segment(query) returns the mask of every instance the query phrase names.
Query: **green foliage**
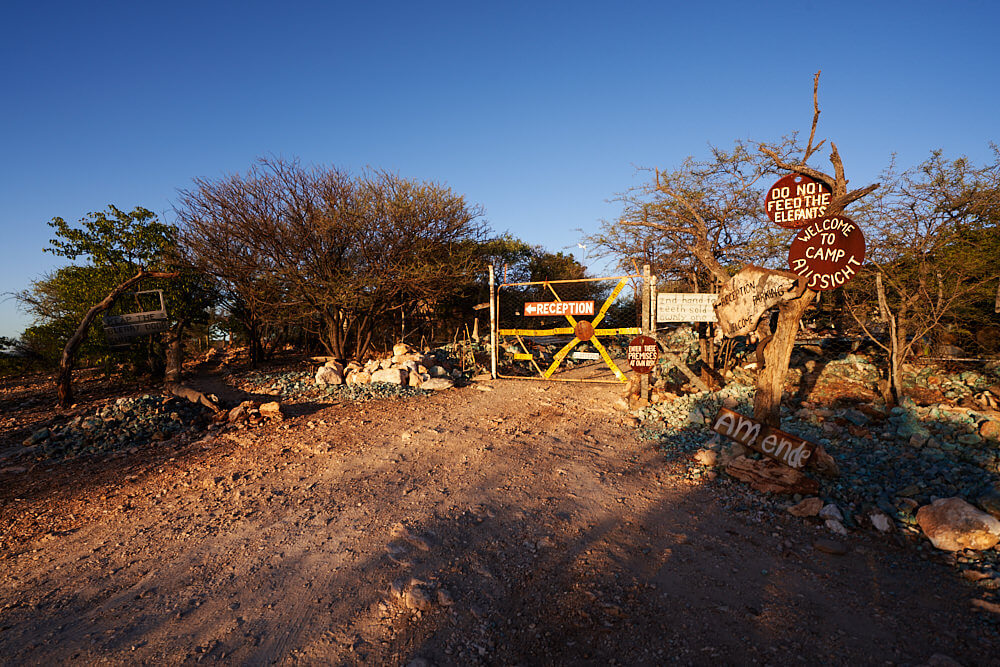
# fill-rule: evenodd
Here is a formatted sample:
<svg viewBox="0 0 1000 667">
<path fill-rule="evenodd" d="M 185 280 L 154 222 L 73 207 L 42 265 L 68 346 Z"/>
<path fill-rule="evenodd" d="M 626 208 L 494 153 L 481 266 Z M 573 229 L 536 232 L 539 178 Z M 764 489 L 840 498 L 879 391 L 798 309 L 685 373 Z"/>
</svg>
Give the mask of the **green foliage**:
<svg viewBox="0 0 1000 667">
<path fill-rule="evenodd" d="M 135 273 L 139 268 L 152 269 L 161 266 L 165 259 L 169 258 L 175 243 L 176 227 L 160 222 L 154 213 L 140 206 L 127 213 L 110 204 L 106 211 L 94 212 L 80 220 L 80 227 L 71 227 L 62 217 L 55 217 L 47 224 L 55 230 L 57 238 L 50 240 L 50 246 L 43 251 L 74 260 L 84 256 L 95 266 L 110 267 L 122 273 Z"/>
<path fill-rule="evenodd" d="M 107 296 L 113 289 L 140 270 L 176 270 L 176 227 L 160 222 L 153 213 L 140 206 L 126 213 L 111 204 L 106 211 L 88 214 L 76 228 L 57 216 L 49 224 L 56 231 L 56 237 L 44 251 L 73 260 L 84 259 L 85 264 L 65 266 L 32 283 L 31 287 L 15 296 L 34 319 L 34 324 L 21 335 L 23 343 L 51 365 L 57 363 L 63 348 L 89 310 Z M 163 290 L 168 314 L 175 325 L 203 319 L 205 310 L 215 300 L 215 295 L 194 272 L 183 272 L 177 280 L 148 280 L 141 286 L 142 290 Z M 146 366 L 146 358 L 161 356 L 159 342 L 143 336 L 122 349 L 111 350 L 105 341 L 102 322 L 99 317 L 91 326 L 76 356 L 92 363 L 107 363 L 110 358 L 130 359 L 140 366 Z M 125 295 L 107 314 L 142 311 L 148 307 Z"/>
</svg>

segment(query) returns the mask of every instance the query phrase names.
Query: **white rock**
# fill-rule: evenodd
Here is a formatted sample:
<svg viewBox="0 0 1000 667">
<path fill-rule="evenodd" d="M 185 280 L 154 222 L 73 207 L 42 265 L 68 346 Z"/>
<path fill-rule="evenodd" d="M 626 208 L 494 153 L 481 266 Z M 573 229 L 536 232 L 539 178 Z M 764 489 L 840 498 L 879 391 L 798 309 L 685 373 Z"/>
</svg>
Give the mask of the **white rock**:
<svg viewBox="0 0 1000 667">
<path fill-rule="evenodd" d="M 344 383 L 343 368 L 338 366 L 323 366 L 317 370 L 315 378 L 315 384 L 320 387 L 331 385 L 339 385 Z"/>
<path fill-rule="evenodd" d="M 404 343 L 399 343 L 393 346 L 393 356 L 397 356 L 414 353 L 414 349 L 408 344 Z"/>
<path fill-rule="evenodd" d="M 397 368 L 387 368 L 378 370 L 371 374 L 371 382 L 380 382 L 392 384 L 401 385 L 408 383 L 409 374 L 406 370 Z"/>
<path fill-rule="evenodd" d="M 442 367 L 438 365 L 429 367 L 428 374 L 432 377 L 444 377 L 448 376 L 448 372 Z"/>
<path fill-rule="evenodd" d="M 839 522 L 843 520 L 843 516 L 838 507 L 835 504 L 831 503 L 824 506 L 820 511 L 818 516 L 823 519 L 830 520 L 835 520 Z"/>
<path fill-rule="evenodd" d="M 872 525 L 881 533 L 887 533 L 891 531 L 893 526 L 891 519 L 884 513 L 876 511 L 871 513 L 870 518 Z"/>
<path fill-rule="evenodd" d="M 452 381 L 446 378 L 431 378 L 422 383 L 419 388 L 429 390 L 442 390 L 451 388 L 455 385 Z"/>
<path fill-rule="evenodd" d="M 958 551 L 964 549 L 982 550 L 991 548 L 1000 542 L 1000 521 L 989 514 L 980 510 L 958 497 L 937 499 L 932 504 L 921 507 L 916 514 L 917 522 L 936 548 L 951 551 Z"/>
<path fill-rule="evenodd" d="M 408 374 L 408 386 L 413 387 L 419 387 L 423 382 L 423 380 L 419 374 L 411 370 Z"/>
<path fill-rule="evenodd" d="M 369 384 L 371 381 L 371 374 L 366 371 L 356 371 L 348 375 L 346 383 L 349 385 L 360 385 Z"/>
<path fill-rule="evenodd" d="M 827 519 L 825 522 L 826 527 L 833 532 L 841 535 L 846 536 L 848 532 L 840 520 L 834 519 Z"/>
</svg>

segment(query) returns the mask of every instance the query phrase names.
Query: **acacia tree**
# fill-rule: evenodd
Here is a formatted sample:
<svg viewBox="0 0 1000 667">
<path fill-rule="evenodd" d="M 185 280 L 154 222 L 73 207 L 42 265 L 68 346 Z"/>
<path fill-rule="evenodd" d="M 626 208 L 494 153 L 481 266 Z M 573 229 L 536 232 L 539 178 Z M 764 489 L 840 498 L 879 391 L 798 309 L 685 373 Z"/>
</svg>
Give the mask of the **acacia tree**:
<svg viewBox="0 0 1000 667">
<path fill-rule="evenodd" d="M 60 356 L 57 388 L 60 404 L 66 406 L 72 403 L 72 372 L 76 354 L 98 314 L 111 308 L 119 297 L 148 279 L 175 279 L 182 275 L 171 266 L 175 241 L 174 228 L 159 221 L 153 212 L 141 207 L 125 212 L 112 205 L 105 211 L 89 213 L 76 228 L 57 216 L 49 224 L 57 234 L 45 251 L 73 260 L 85 258 L 85 266 L 65 267 L 18 296 L 42 324 L 57 324 L 70 333 Z M 168 292 L 175 320 L 167 346 L 180 348 L 180 337 L 185 323 L 207 304 L 208 296 L 196 279 L 191 276 Z M 176 353 L 168 358 L 176 366 L 173 375 L 179 377 L 180 357 Z"/>
<path fill-rule="evenodd" d="M 1000 211 L 1000 154 L 995 147 L 993 162 L 982 167 L 975 166 L 964 156 L 951 161 L 935 150 L 922 164 L 899 173 L 892 166 L 882 177 L 887 186 L 861 211 L 870 238 L 868 256 L 871 268 L 845 289 L 848 310 L 871 340 L 889 353 L 887 399 L 893 403 L 902 397 L 901 365 L 942 328 L 944 322 L 957 313 L 975 314 L 974 303 L 988 304 L 994 283 L 1000 276 L 1000 233 L 996 230 Z M 886 336 L 874 329 L 867 315 L 876 311 L 888 329 Z"/>
<path fill-rule="evenodd" d="M 659 264 L 659 270 L 680 277 L 687 271 L 692 285 L 714 293 L 743 265 L 750 263 L 773 266 L 783 261 L 785 247 L 778 230 L 763 220 L 763 177 L 789 171 L 807 175 L 827 185 L 833 194 L 825 215 L 838 215 L 847 206 L 877 188 L 877 184 L 849 191 L 842 161 L 836 146 L 831 143 L 830 160 L 835 174 L 830 175 L 808 166 L 807 161 L 825 142 L 814 143 L 819 114 L 818 73 L 814 79 L 812 129 L 801 159 L 794 159 L 799 150 L 793 136 L 771 145 L 760 144 L 756 155 L 739 142 L 731 153 L 713 149 L 711 159 L 699 163 L 689 158 L 680 170 L 664 173 L 655 170 L 654 182 L 624 197 L 625 211 L 618 224 L 625 228 L 641 228 L 657 234 L 660 247 L 672 248 Z M 789 359 L 801 318 L 817 293 L 804 287 L 801 280 L 797 297 L 780 303 L 777 326 L 763 353 L 766 367 L 758 373 L 754 407 L 755 418 L 775 426 L 779 424 L 779 410 Z"/>
<path fill-rule="evenodd" d="M 436 301 L 454 292 L 476 270 L 474 245 L 466 242 L 482 238 L 481 208 L 467 205 L 464 198 L 437 184 L 407 180 L 384 171 L 371 171 L 355 177 L 335 168 L 305 168 L 295 161 L 262 158 L 243 176 L 236 174 L 218 180 L 196 179 L 193 188 L 181 191 L 178 212 L 185 255 L 191 264 L 218 279 L 260 322 L 275 318 L 296 323 L 317 336 L 330 355 L 341 359 L 363 357 L 372 345 L 374 332 L 390 312 Z"/>
</svg>

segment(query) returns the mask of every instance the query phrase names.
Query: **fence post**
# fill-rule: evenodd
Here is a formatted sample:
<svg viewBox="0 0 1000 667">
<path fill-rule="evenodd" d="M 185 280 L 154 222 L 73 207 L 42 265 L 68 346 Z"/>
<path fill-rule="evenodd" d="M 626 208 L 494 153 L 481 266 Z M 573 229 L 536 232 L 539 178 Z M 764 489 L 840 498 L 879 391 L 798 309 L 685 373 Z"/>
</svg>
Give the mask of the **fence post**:
<svg viewBox="0 0 1000 667">
<path fill-rule="evenodd" d="M 491 378 L 497 379 L 497 348 L 498 344 L 497 327 L 495 276 L 494 265 L 488 265 L 489 277 L 489 302 L 490 324 L 490 335 L 489 333 L 490 344 Z"/>
<path fill-rule="evenodd" d="M 650 333 L 650 317 L 651 313 L 650 302 L 651 295 L 650 284 L 650 266 L 644 263 L 642 273 L 642 296 L 641 298 L 642 306 L 640 334 L 647 337 Z M 649 379 L 649 374 L 640 374 L 639 401 L 648 400 L 650 394 Z"/>
</svg>

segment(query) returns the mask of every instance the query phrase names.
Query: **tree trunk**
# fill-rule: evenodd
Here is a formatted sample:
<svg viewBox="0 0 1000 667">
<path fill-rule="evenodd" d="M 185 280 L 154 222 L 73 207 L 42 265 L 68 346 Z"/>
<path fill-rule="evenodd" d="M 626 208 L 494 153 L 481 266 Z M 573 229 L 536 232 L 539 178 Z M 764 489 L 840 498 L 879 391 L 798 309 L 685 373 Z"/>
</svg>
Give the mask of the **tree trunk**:
<svg viewBox="0 0 1000 667">
<path fill-rule="evenodd" d="M 801 319 L 809 305 L 813 302 L 816 292 L 806 289 L 801 297 L 779 304 L 779 314 L 775 331 L 764 350 L 765 367 L 758 372 L 754 403 L 754 419 L 774 427 L 780 427 L 780 407 L 784 389 L 784 382 L 788 368 L 791 354 Z"/>
<path fill-rule="evenodd" d="M 167 343 L 166 356 L 166 365 L 164 377 L 165 384 L 173 384 L 181 382 L 182 376 L 183 351 L 182 340 L 182 335 L 185 323 L 183 321 L 179 321 L 174 332 L 170 336 Z"/>
<path fill-rule="evenodd" d="M 60 365 L 57 377 L 57 394 L 59 405 L 64 408 L 69 406 L 73 403 L 72 380 L 72 373 L 75 354 L 79 347 L 85 339 L 88 328 L 98 314 L 110 308 L 120 295 L 146 278 L 176 278 L 179 273 L 151 272 L 140 270 L 137 274 L 119 285 L 100 302 L 91 308 L 85 315 L 79 326 L 67 342 L 60 359 Z"/>
</svg>

